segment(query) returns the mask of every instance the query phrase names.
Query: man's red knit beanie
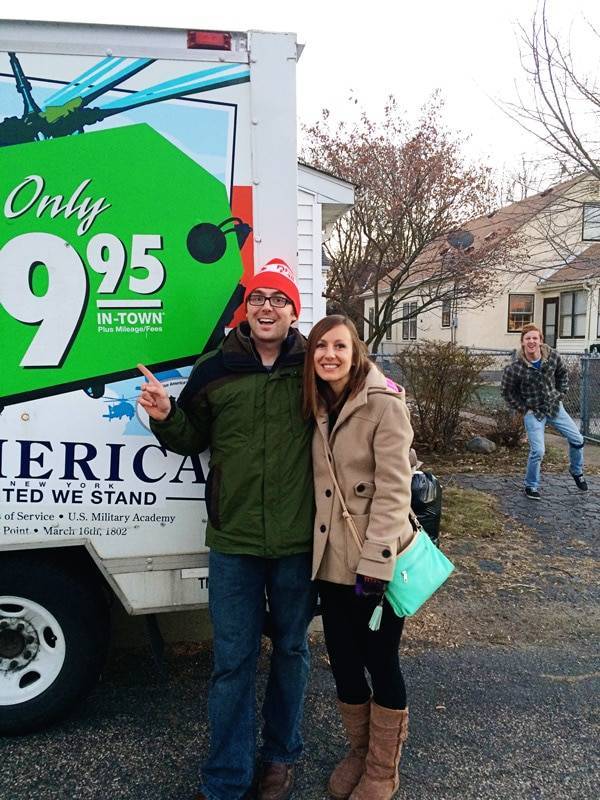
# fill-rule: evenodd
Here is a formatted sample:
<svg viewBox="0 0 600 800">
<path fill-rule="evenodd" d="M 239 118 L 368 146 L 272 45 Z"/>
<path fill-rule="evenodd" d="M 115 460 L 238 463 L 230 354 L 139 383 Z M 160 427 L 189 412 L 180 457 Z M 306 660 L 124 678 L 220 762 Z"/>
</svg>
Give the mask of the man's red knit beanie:
<svg viewBox="0 0 600 800">
<path fill-rule="evenodd" d="M 286 296 L 293 304 L 296 317 L 299 317 L 301 309 L 300 296 L 293 271 L 286 262 L 278 258 L 274 258 L 269 261 L 254 274 L 247 282 L 244 297 L 244 303 L 246 303 L 250 293 L 261 288 L 276 289 Z"/>
</svg>

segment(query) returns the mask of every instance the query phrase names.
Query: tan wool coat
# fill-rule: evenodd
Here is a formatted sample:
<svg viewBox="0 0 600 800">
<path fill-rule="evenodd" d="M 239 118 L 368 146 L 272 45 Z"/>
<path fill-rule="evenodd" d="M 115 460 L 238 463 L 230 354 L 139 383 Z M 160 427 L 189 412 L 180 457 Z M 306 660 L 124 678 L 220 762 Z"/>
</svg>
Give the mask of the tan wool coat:
<svg viewBox="0 0 600 800">
<path fill-rule="evenodd" d="M 409 519 L 411 475 L 409 452 L 413 434 L 404 397 L 390 390 L 383 375 L 374 366 L 368 374 L 365 385 L 356 397 L 346 401 L 331 432 L 325 411 L 318 417 L 312 443 L 316 509 L 313 557 L 313 577 L 340 584 L 354 584 L 357 573 L 387 581 L 393 576 L 396 554 L 410 542 L 413 532 Z M 335 474 L 348 508 L 364 542 L 360 551 L 342 515 L 342 508 L 334 487 L 327 464 L 324 441 L 327 436 L 333 457 Z"/>
</svg>

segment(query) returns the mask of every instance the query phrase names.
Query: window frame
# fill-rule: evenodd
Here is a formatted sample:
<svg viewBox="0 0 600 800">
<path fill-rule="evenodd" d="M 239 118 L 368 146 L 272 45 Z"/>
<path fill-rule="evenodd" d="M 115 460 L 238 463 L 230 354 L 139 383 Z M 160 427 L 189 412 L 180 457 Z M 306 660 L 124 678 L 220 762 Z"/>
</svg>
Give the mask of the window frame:
<svg viewBox="0 0 600 800">
<path fill-rule="evenodd" d="M 409 319 L 410 327 L 410 339 L 417 341 L 417 314 L 416 316 L 417 308 L 417 302 L 415 301 L 410 303 L 410 313 L 415 315 Z"/>
<path fill-rule="evenodd" d="M 582 240 L 585 241 L 597 242 L 600 241 L 600 203 L 588 202 L 584 202 L 582 206 Z M 593 208 L 597 210 L 599 218 L 598 223 L 599 232 L 597 237 L 590 237 L 586 236 L 586 208 Z"/>
<path fill-rule="evenodd" d="M 408 341 L 409 337 L 410 329 L 408 315 L 410 312 L 410 303 L 402 303 L 402 341 Z"/>
<path fill-rule="evenodd" d="M 447 298 L 442 300 L 441 311 L 441 328 L 450 328 L 452 320 L 452 303 L 451 299 Z M 447 315 L 447 322 L 444 321 L 445 315 Z"/>
<path fill-rule="evenodd" d="M 587 299 L 586 297 L 585 309 L 583 313 L 575 314 L 575 296 L 579 294 L 586 296 L 587 294 L 585 290 L 573 290 L 566 292 L 561 292 L 559 296 L 559 322 L 557 339 L 586 339 L 585 326 L 584 324 L 584 334 L 576 335 L 573 333 L 575 325 L 575 317 L 584 317 L 584 320 L 587 320 Z M 565 305 L 564 298 L 568 296 L 572 297 L 571 309 L 571 313 L 562 313 Z M 563 334 L 563 319 L 571 318 L 570 330 L 570 334 Z"/>
<path fill-rule="evenodd" d="M 513 292 L 508 293 L 507 312 L 507 327 L 506 332 L 510 334 L 511 333 L 520 334 L 525 325 L 533 323 L 535 315 L 535 293 Z M 511 315 L 511 299 L 514 297 L 526 297 L 531 299 L 531 310 L 530 319 L 527 321 L 523 321 L 520 328 L 510 328 Z M 512 312 L 514 314 L 519 312 Z"/>
<path fill-rule="evenodd" d="M 412 301 L 414 302 L 403 303 L 402 308 L 402 313 L 403 317 L 402 322 L 402 341 L 417 341 L 417 317 L 416 313 L 417 309 L 417 301 Z M 414 313 L 414 316 L 409 316 Z"/>
</svg>

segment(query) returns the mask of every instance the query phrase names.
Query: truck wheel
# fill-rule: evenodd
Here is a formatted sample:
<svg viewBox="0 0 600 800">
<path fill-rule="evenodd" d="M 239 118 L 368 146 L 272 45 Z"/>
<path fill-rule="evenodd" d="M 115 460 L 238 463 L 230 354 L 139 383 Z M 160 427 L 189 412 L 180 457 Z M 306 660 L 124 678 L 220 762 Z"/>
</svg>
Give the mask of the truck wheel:
<svg viewBox="0 0 600 800">
<path fill-rule="evenodd" d="M 108 640 L 108 605 L 95 575 L 82 560 L 76 559 L 63 563 L 55 556 L 30 552 L 2 554 L 0 563 L 0 734 L 21 734 L 42 728 L 66 714 L 96 683 L 106 655 Z"/>
</svg>

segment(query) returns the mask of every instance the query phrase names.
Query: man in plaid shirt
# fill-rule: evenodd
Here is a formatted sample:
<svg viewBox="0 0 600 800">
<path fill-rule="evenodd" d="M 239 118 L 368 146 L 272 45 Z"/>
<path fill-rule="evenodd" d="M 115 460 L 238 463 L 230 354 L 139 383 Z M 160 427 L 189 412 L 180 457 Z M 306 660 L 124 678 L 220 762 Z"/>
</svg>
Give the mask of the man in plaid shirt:
<svg viewBox="0 0 600 800">
<path fill-rule="evenodd" d="M 539 491 L 541 464 L 545 451 L 544 432 L 547 422 L 569 441 L 570 472 L 578 488 L 582 491 L 587 491 L 588 487 L 583 475 L 583 455 L 584 439 L 570 416 L 565 411 L 562 400 L 568 389 L 568 372 L 559 354 L 544 343 L 541 330 L 534 324 L 524 325 L 521 335 L 521 352 L 503 371 L 501 390 L 503 397 L 512 408 L 524 414 L 524 423 L 530 447 L 524 484 L 526 497 L 535 500 L 541 499 Z"/>
</svg>

